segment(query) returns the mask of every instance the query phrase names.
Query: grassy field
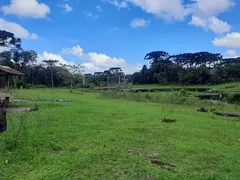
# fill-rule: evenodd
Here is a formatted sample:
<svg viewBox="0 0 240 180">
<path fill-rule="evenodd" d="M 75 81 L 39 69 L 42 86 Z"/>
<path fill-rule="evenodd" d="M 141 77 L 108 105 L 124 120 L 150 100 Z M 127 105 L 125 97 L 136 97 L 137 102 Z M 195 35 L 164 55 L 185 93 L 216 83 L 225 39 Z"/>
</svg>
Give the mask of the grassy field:
<svg viewBox="0 0 240 180">
<path fill-rule="evenodd" d="M 217 90 L 221 92 L 240 92 L 240 82 L 235 82 L 231 83 L 215 85 L 191 85 L 187 86 L 175 85 L 166 85 L 152 84 L 148 85 L 150 84 L 143 85 L 145 84 L 137 85 L 132 85 L 128 87 L 133 88 L 147 88 L 151 89 L 158 88 L 190 88 L 209 88 L 213 90 Z"/>
<path fill-rule="evenodd" d="M 22 90 L 14 91 L 13 96 L 17 98 L 52 99 L 70 99 L 74 101 L 66 103 L 38 102 L 13 103 L 17 105 L 21 104 L 28 105 L 36 104 L 40 107 L 38 111 L 7 115 L 9 127 L 8 131 L 0 135 L 0 179 L 77 179 L 173 179 L 226 179 L 237 180 L 240 176 L 240 123 L 239 119 L 221 117 L 210 113 L 197 112 L 195 106 L 185 105 L 176 105 L 145 102 L 137 102 L 118 99 L 105 98 L 96 93 L 91 93 L 76 91 L 72 93 L 63 89 L 41 89 L 37 90 Z M 151 164 L 151 159 L 162 161 L 177 166 L 173 168 L 166 165 Z M 177 119 L 178 123 L 161 123 L 163 118 L 170 118 Z M 233 106 L 226 106 L 231 109 L 240 111 Z"/>
</svg>

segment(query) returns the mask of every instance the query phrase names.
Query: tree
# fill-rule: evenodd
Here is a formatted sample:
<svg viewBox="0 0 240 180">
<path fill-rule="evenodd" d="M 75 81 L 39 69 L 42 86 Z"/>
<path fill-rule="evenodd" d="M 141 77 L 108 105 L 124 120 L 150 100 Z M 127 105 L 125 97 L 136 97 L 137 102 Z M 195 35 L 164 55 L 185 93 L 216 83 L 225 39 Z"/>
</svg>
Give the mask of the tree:
<svg viewBox="0 0 240 180">
<path fill-rule="evenodd" d="M 4 30 L 0 30 L 0 46 L 8 47 L 10 48 L 15 47 L 13 48 L 21 49 L 21 40 L 20 38 L 16 38 L 14 34 L 10 32 Z"/>
<path fill-rule="evenodd" d="M 142 68 L 142 70 L 140 72 L 140 82 L 144 84 L 146 83 L 147 74 L 148 70 L 146 65 L 145 64 Z"/>
<path fill-rule="evenodd" d="M 3 65 L 8 66 L 12 68 L 14 68 L 14 64 L 11 60 L 11 52 L 9 51 L 4 51 L 0 53 L 0 64 Z"/>
<path fill-rule="evenodd" d="M 26 65 L 30 64 L 34 64 L 32 63 L 36 62 L 37 57 L 37 53 L 33 50 L 27 51 L 21 50 L 23 51 L 15 51 L 13 54 L 12 60 L 14 61 L 15 70 L 16 69 L 20 71 L 23 71 L 26 66 Z"/>
<path fill-rule="evenodd" d="M 95 84 L 99 86 L 100 85 L 101 87 L 104 83 L 105 77 L 104 78 L 104 73 L 102 72 L 95 72 L 94 75 L 95 80 Z"/>
<path fill-rule="evenodd" d="M 57 74 L 63 77 L 65 77 L 66 80 L 68 80 L 66 81 L 70 83 L 70 89 L 72 93 L 73 83 L 73 78 L 74 80 L 73 74 L 72 74 L 74 70 L 74 66 L 73 65 L 69 65 L 63 64 L 60 63 L 60 67 L 62 67 L 62 68 L 61 70 L 57 72 Z"/>
<path fill-rule="evenodd" d="M 103 73 L 104 76 L 107 77 L 107 84 L 109 87 L 111 73 L 110 70 L 105 70 Z"/>
<path fill-rule="evenodd" d="M 167 84 L 168 82 L 168 70 L 173 63 L 172 62 L 170 58 L 171 57 L 167 52 L 161 51 L 153 51 L 155 52 L 148 53 L 145 57 L 144 59 L 150 61 L 151 67 L 149 68 L 153 69 L 153 77 L 157 79 L 159 82 L 160 83 Z"/>
<path fill-rule="evenodd" d="M 151 52 L 147 54 L 146 55 L 144 58 L 145 60 L 149 60 L 151 65 L 153 65 L 157 64 L 161 61 L 168 61 L 170 56 L 169 55 L 167 52 L 161 51 L 153 51 L 155 52 Z"/>
<path fill-rule="evenodd" d="M 52 89 L 54 87 L 53 74 L 53 66 L 58 62 L 60 61 L 57 60 L 43 60 L 43 62 L 45 62 L 48 66 L 49 68 L 50 66 L 51 76 L 51 83 Z"/>
<path fill-rule="evenodd" d="M 119 67 L 113 67 L 109 69 L 109 70 L 113 77 L 118 77 L 118 83 L 120 86 L 121 82 L 121 75 L 123 75 L 122 69 Z"/>
</svg>

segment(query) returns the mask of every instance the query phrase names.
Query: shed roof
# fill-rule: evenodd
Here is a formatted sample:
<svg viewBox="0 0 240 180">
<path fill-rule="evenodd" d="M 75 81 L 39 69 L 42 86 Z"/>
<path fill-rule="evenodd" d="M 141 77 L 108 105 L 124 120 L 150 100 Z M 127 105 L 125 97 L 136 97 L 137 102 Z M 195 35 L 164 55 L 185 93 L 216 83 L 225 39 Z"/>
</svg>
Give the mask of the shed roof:
<svg viewBox="0 0 240 180">
<path fill-rule="evenodd" d="M 26 75 L 25 74 L 18 71 L 7 66 L 4 66 L 0 65 L 0 75 L 5 75 L 3 76 L 8 75 L 22 76 Z"/>
</svg>

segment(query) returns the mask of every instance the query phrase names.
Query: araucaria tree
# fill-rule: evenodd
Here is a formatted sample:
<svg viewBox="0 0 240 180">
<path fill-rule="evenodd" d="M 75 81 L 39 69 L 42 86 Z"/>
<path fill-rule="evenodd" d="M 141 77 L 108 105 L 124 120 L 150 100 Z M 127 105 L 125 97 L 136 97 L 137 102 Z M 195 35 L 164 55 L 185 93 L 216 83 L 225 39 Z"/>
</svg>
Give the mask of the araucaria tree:
<svg viewBox="0 0 240 180">
<path fill-rule="evenodd" d="M 48 66 L 50 68 L 51 74 L 51 85 L 53 89 L 54 86 L 53 73 L 53 68 L 57 62 L 60 62 L 57 60 L 43 60 L 43 62 L 45 62 Z"/>
</svg>

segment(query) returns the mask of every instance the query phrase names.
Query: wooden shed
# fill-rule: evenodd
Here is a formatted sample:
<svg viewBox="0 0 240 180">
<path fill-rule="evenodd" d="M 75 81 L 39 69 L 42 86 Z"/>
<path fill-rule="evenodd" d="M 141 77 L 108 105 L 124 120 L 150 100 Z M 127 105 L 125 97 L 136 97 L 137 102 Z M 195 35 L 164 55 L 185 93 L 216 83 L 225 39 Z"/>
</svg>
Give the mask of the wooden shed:
<svg viewBox="0 0 240 180">
<path fill-rule="evenodd" d="M 4 76 L 6 79 L 6 88 L 9 89 L 9 77 L 12 76 L 24 76 L 25 74 L 18 71 L 7 66 L 4 66 L 0 65 L 0 76 Z"/>
<path fill-rule="evenodd" d="M 9 104 L 10 98 L 10 93 L 2 93 L 0 91 L 0 133 L 6 131 L 7 127 L 6 113 L 5 108 L 7 108 Z M 7 66 L 1 66 L 0 64 L 0 76 L 2 76 L 6 78 L 5 84 L 6 82 L 6 88 L 8 92 L 9 92 L 9 77 L 12 76 L 24 76 L 24 74 L 18 71 Z"/>
</svg>

